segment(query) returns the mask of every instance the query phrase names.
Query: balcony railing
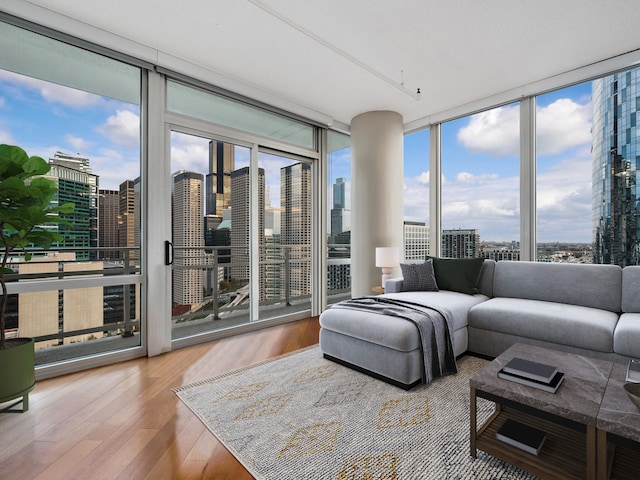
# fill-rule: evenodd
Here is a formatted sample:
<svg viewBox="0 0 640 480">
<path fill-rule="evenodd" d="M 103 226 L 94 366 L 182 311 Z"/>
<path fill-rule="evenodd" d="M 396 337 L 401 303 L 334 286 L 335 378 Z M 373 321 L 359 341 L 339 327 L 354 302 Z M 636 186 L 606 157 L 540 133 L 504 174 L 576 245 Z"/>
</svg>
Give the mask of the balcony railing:
<svg viewBox="0 0 640 480">
<path fill-rule="evenodd" d="M 18 257 L 11 263 L 16 273 L 8 275 L 9 287 L 9 325 L 18 335 L 33 337 L 36 342 L 36 361 L 38 365 L 123 348 L 140 345 L 140 256 L 138 248 L 85 248 L 80 249 L 32 250 L 33 257 L 28 263 Z M 233 278 L 233 272 L 249 272 L 248 253 L 244 261 L 239 248 L 232 253 L 232 247 L 202 246 L 175 248 L 174 273 L 181 271 L 196 271 L 203 282 L 202 301 L 186 305 L 186 310 L 181 312 L 176 304 L 173 317 L 173 338 L 182 338 L 204 332 L 246 324 L 251 321 L 249 309 L 249 284 L 246 278 Z M 311 258 L 309 245 L 265 245 L 260 248 L 259 318 L 264 319 L 309 310 L 311 302 L 310 281 Z M 348 245 L 339 245 L 339 256 L 328 254 L 328 299 L 332 303 L 350 295 L 350 262 Z M 95 260 L 76 260 L 74 254 L 79 251 L 89 254 Z"/>
</svg>

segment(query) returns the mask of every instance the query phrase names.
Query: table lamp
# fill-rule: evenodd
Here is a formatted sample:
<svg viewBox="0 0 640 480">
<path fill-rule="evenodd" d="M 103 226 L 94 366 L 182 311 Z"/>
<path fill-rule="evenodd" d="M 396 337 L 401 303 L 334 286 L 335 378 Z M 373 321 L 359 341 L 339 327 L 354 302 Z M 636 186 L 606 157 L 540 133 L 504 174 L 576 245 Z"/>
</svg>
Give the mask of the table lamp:
<svg viewBox="0 0 640 480">
<path fill-rule="evenodd" d="M 386 281 L 392 278 L 392 269 L 399 264 L 399 248 L 395 247 L 376 247 L 375 254 L 375 263 L 376 267 L 381 267 L 382 271 L 382 288 L 384 289 Z"/>
</svg>

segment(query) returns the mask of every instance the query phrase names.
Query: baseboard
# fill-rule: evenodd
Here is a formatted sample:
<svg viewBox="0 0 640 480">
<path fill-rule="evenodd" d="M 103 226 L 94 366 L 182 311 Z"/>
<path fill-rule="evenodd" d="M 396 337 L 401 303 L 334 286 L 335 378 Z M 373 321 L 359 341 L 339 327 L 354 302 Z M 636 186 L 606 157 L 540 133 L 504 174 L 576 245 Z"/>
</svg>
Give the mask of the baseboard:
<svg viewBox="0 0 640 480">
<path fill-rule="evenodd" d="M 409 384 L 398 381 L 377 373 L 371 371 L 359 366 L 324 353 L 323 355 L 325 359 L 329 360 L 347 367 L 377 379 L 389 384 L 407 391 L 418 385 L 422 383 L 421 379 Z"/>
</svg>

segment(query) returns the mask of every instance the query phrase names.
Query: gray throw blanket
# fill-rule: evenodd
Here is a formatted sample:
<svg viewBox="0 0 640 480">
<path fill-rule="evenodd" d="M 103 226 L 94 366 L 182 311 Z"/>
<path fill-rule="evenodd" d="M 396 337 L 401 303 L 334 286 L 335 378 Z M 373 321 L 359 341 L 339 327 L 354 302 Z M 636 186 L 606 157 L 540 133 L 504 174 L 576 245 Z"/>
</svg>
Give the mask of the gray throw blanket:
<svg viewBox="0 0 640 480">
<path fill-rule="evenodd" d="M 382 315 L 388 315 L 403 318 L 412 322 L 417 326 L 419 332 L 423 357 L 423 383 L 430 383 L 435 377 L 442 376 L 452 373 L 457 373 L 457 366 L 449 326 L 452 315 L 448 310 L 442 308 L 438 309 L 410 302 L 378 296 L 372 296 L 345 300 L 333 305 L 331 308 L 344 308 L 369 311 Z"/>
</svg>

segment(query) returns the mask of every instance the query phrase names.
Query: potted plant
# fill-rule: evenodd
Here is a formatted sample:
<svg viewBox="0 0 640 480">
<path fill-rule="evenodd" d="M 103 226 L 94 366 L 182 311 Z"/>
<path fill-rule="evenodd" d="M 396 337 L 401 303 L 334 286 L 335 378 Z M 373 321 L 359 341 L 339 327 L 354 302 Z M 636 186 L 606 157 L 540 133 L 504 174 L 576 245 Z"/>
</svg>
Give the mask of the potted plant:
<svg viewBox="0 0 640 480">
<path fill-rule="evenodd" d="M 60 241 L 62 237 L 50 229 L 53 224 L 70 224 L 62 219 L 59 214 L 73 213 L 74 203 L 59 205 L 52 203 L 58 187 L 54 181 L 43 177 L 51 168 L 41 157 L 33 156 L 29 157 L 25 151 L 17 146 L 0 144 L 0 284 L 2 288 L 0 306 L 0 404 L 22 398 L 1 411 L 28 411 L 28 393 L 33 389 L 35 382 L 34 341 L 30 338 L 7 338 L 6 310 L 8 304 L 6 276 L 15 272 L 9 267 L 10 258 L 21 253 L 26 261 L 31 260 L 31 253 L 25 248 L 30 246 L 48 249 L 53 242 Z M 21 400 L 23 405 L 22 410 L 12 410 Z"/>
</svg>

